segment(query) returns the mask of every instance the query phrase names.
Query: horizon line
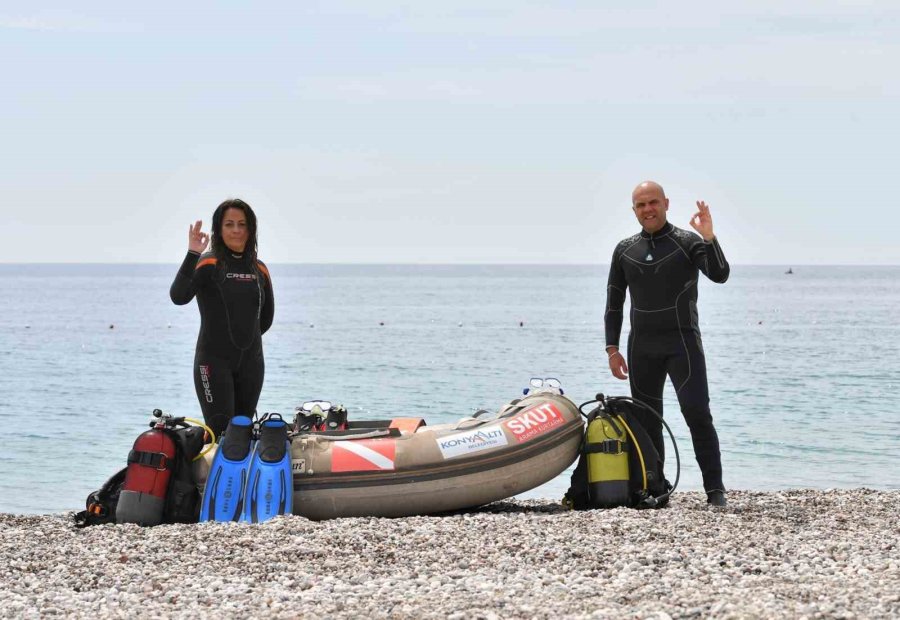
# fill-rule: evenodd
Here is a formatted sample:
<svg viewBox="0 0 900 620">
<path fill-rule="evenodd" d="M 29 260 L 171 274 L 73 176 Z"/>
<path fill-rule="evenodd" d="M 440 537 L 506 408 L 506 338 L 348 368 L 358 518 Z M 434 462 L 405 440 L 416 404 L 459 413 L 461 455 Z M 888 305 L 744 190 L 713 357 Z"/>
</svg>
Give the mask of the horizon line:
<svg viewBox="0 0 900 620">
<path fill-rule="evenodd" d="M 604 262 L 590 263 L 570 263 L 556 262 L 550 263 L 520 262 L 282 262 L 268 261 L 266 264 L 284 266 L 408 266 L 431 267 L 482 267 L 486 266 L 511 267 L 584 267 L 607 266 L 611 263 Z M 55 262 L 51 261 L 33 262 L 14 262 L 0 261 L 0 267 L 21 266 L 179 266 L 180 262 L 99 262 L 95 261 L 77 262 Z M 732 263 L 731 265 L 740 266 L 796 267 L 899 267 L 900 263 L 758 263 Z"/>
</svg>

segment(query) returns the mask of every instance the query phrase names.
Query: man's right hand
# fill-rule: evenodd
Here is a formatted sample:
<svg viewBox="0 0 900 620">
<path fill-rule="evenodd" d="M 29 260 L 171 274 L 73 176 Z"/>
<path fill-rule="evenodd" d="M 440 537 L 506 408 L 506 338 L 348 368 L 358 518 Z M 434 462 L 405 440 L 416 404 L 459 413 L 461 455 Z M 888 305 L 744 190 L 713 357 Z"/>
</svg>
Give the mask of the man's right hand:
<svg viewBox="0 0 900 620">
<path fill-rule="evenodd" d="M 628 369 L 626 361 L 623 355 L 616 348 L 615 350 L 609 349 L 607 351 L 610 370 L 615 377 L 621 380 L 626 380 L 628 377 Z"/>
<path fill-rule="evenodd" d="M 202 222 L 198 220 L 195 224 L 189 227 L 189 251 L 201 254 L 205 250 L 209 243 L 209 238 L 208 234 L 202 231 Z"/>
</svg>

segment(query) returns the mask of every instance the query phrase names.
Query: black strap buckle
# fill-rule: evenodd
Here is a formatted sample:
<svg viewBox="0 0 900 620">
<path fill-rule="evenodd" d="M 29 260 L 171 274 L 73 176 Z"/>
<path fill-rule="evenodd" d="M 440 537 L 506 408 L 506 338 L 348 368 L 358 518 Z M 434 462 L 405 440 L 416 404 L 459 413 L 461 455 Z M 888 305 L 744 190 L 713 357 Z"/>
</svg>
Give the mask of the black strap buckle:
<svg viewBox="0 0 900 620">
<path fill-rule="evenodd" d="M 601 442 L 586 444 L 584 452 L 587 454 L 596 453 L 615 455 L 621 454 L 627 451 L 627 445 L 625 441 L 614 439 L 608 439 Z"/>
<path fill-rule="evenodd" d="M 140 465 L 154 468 L 159 471 L 163 471 L 167 469 L 168 462 L 168 458 L 166 454 L 161 452 L 155 452 L 137 451 L 132 449 L 129 453 L 128 458 L 128 464 L 136 463 Z"/>
</svg>

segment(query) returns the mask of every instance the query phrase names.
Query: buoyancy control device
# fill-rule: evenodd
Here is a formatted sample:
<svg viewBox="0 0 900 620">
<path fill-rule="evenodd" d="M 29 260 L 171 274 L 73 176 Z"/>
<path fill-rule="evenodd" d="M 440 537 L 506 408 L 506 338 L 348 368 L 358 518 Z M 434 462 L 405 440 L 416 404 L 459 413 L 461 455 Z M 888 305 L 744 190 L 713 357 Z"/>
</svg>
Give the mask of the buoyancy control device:
<svg viewBox="0 0 900 620">
<path fill-rule="evenodd" d="M 78 527 L 107 523 L 132 523 L 148 526 L 164 523 L 177 523 L 196 522 L 199 514 L 200 497 L 194 477 L 192 464 L 199 456 L 204 444 L 205 433 L 213 432 L 196 420 L 174 417 L 156 409 L 151 420 L 151 429 L 138 436 L 128 456 L 128 465 L 114 475 L 99 489 L 88 496 L 85 510 L 74 515 Z"/>
<path fill-rule="evenodd" d="M 116 509 L 121 489 L 127 471 L 126 467 L 113 474 L 99 489 L 89 494 L 86 500 L 86 507 L 84 511 L 79 512 L 74 515 L 76 526 L 83 527 L 90 525 L 98 525 L 116 522 Z"/>
<path fill-rule="evenodd" d="M 574 509 L 607 508 L 622 506 L 640 508 L 657 508 L 665 506 L 680 477 L 680 459 L 673 435 L 667 424 L 649 405 L 628 397 L 607 397 L 599 393 L 595 399 L 582 404 L 579 409 L 588 421 L 580 458 L 571 479 L 571 485 L 563 501 Z M 675 449 L 677 468 L 675 485 L 668 484 L 663 471 L 664 449 L 661 430 L 664 425 L 668 431 Z M 596 405 L 589 413 L 585 413 L 585 407 Z"/>
</svg>

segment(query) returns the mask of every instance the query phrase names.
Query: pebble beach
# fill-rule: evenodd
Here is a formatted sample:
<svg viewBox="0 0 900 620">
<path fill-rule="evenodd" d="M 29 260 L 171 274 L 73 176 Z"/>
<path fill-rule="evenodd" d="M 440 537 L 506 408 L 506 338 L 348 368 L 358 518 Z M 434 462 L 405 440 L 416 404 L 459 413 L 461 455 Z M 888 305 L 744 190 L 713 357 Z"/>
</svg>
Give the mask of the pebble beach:
<svg viewBox="0 0 900 620">
<path fill-rule="evenodd" d="M 506 501 L 465 513 L 395 519 L 361 518 L 314 522 L 295 516 L 280 517 L 262 525 L 215 523 L 158 526 L 108 525 L 75 529 L 71 513 L 35 516 L 0 514 L 0 617 L 183 618 L 308 618 L 320 617 L 417 618 L 761 618 L 900 618 L 900 491 L 853 490 L 732 491 L 726 508 L 709 508 L 701 492 L 676 493 L 668 509 L 653 511 L 615 510 L 570 512 L 550 500 Z"/>
</svg>

